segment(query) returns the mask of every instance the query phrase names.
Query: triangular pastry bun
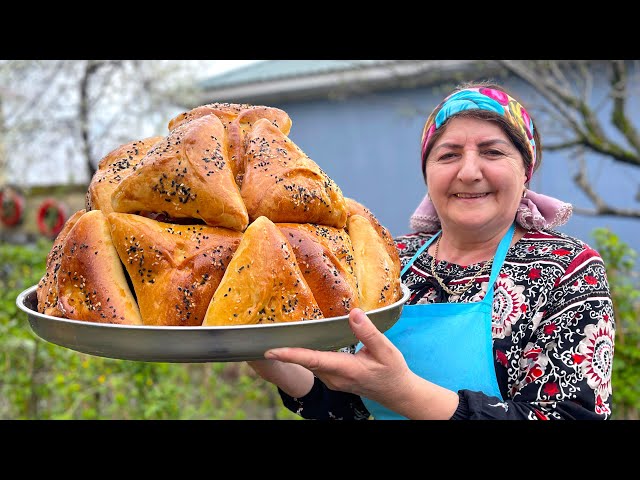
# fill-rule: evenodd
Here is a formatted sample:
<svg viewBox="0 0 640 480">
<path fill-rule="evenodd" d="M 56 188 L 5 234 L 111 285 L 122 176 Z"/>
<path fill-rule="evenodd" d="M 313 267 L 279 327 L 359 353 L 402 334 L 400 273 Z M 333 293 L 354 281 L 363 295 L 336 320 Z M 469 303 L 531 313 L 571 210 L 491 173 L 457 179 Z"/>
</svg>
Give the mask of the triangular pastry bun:
<svg viewBox="0 0 640 480">
<path fill-rule="evenodd" d="M 312 223 L 340 228 L 346 226 L 347 210 L 346 203 L 339 187 L 326 173 L 285 135 L 266 119 L 261 119 L 255 122 L 246 139 L 245 170 L 241 191 L 251 221 L 261 216 L 265 216 L 275 223 Z"/>
<path fill-rule="evenodd" d="M 388 229 L 381 224 L 371 210 L 352 198 L 345 197 L 348 211 L 348 215 L 360 215 L 368 219 L 371 224 L 380 236 L 391 259 L 399 271 L 401 270 L 401 264 L 398 250 L 392 235 L 391 234 Z"/>
<path fill-rule="evenodd" d="M 60 268 L 60 262 L 63 252 L 64 243 L 69 232 L 76 222 L 87 211 L 83 209 L 77 211 L 67 219 L 62 229 L 56 237 L 46 259 L 46 268 L 45 273 L 39 282 L 37 288 L 38 312 L 48 315 L 58 317 L 64 317 L 64 313 L 58 308 L 57 276 Z"/>
<path fill-rule="evenodd" d="M 205 105 L 199 106 L 187 112 L 182 113 L 170 120 L 168 127 L 172 130 L 184 123 L 205 115 L 214 114 L 219 118 L 227 130 L 229 138 L 229 157 L 234 176 L 238 185 L 242 184 L 244 172 L 244 165 L 245 137 L 247 132 L 256 121 L 261 118 L 266 118 L 285 135 L 289 134 L 292 122 L 288 114 L 283 110 L 273 107 L 232 103 L 212 103 Z"/>
<path fill-rule="evenodd" d="M 123 267 L 111 237 L 110 227 L 106 217 L 100 210 L 92 210 L 80 216 L 65 238 L 60 260 L 60 265 L 57 275 L 58 305 L 65 318 L 100 323 L 142 325 L 142 319 L 134 296 L 128 284 Z"/>
<path fill-rule="evenodd" d="M 213 114 L 219 118 L 226 128 L 238 115 L 244 108 L 249 108 L 249 104 L 242 104 L 217 102 L 198 106 L 188 111 L 179 114 L 172 118 L 168 123 L 168 127 L 169 131 L 174 131 L 177 127 L 200 117 Z"/>
<path fill-rule="evenodd" d="M 363 310 L 367 311 L 383 307 L 401 299 L 400 267 L 388 253 L 383 240 L 368 219 L 358 214 L 348 216 L 347 230 L 351 239 L 354 251 L 356 278 L 357 276 L 360 299 L 360 306 Z"/>
<path fill-rule="evenodd" d="M 278 108 L 268 106 L 222 102 L 216 102 L 198 106 L 186 112 L 181 113 L 172 118 L 168 124 L 168 130 L 173 130 L 181 124 L 206 115 L 213 114 L 217 116 L 222 120 L 224 125 L 228 125 L 235 119 L 240 117 L 242 123 L 252 123 L 261 118 L 267 118 L 287 136 L 290 131 L 292 122 L 288 114 L 284 111 Z"/>
<path fill-rule="evenodd" d="M 294 252 L 283 234 L 272 221 L 265 217 L 259 217 L 247 228 L 235 253 L 209 305 L 202 326 L 220 326 L 266 324 L 318 319 L 324 317 L 298 265 Z"/>
<path fill-rule="evenodd" d="M 122 179 L 130 173 L 133 169 L 155 144 L 165 138 L 161 136 L 155 136 L 124 144 L 113 150 L 100 160 L 98 167 L 91 180 L 86 195 L 86 210 L 102 210 L 106 216 L 113 211 L 111 203 L 111 196 Z"/>
<path fill-rule="evenodd" d="M 208 225 L 243 231 L 248 224 L 248 215 L 229 164 L 228 151 L 228 135 L 220 120 L 214 115 L 207 115 L 182 124 L 176 128 L 162 141 L 156 144 L 130 173 L 119 183 L 112 196 L 112 207 L 115 212 L 126 213 L 152 212 L 163 213 L 170 218 L 200 220 Z"/>
<path fill-rule="evenodd" d="M 228 229 L 203 225 L 182 225 L 166 223 L 133 214 L 113 213 L 108 216 L 111 232 L 118 254 L 128 273 L 135 292 L 144 325 L 175 326 L 198 326 L 202 324 L 206 310 L 217 287 L 240 242 L 242 233 Z"/>
<path fill-rule="evenodd" d="M 295 254 L 297 262 L 325 318 L 347 315 L 351 309 L 359 306 L 357 282 L 354 270 L 354 253 L 350 238 L 344 229 L 311 224 L 280 223 L 276 224 L 290 244 Z"/>
</svg>

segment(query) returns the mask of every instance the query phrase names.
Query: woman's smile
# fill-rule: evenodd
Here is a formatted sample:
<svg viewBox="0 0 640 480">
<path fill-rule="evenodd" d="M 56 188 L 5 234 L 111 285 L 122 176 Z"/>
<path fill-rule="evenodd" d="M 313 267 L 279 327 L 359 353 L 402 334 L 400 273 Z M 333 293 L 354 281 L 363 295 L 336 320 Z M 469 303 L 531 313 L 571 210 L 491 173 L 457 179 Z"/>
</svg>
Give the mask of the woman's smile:
<svg viewBox="0 0 640 480">
<path fill-rule="evenodd" d="M 487 196 L 491 193 L 486 192 L 484 193 L 459 193 L 453 194 L 453 197 L 464 200 L 471 200 L 488 197 Z"/>
</svg>

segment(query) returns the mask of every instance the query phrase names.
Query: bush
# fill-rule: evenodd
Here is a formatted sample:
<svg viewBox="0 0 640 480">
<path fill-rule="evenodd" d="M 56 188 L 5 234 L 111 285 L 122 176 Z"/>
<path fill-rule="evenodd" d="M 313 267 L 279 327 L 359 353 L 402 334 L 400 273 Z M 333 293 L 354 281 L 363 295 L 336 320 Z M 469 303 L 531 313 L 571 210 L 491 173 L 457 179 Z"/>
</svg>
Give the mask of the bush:
<svg viewBox="0 0 640 480">
<path fill-rule="evenodd" d="M 259 377 L 243 362 L 179 364 L 138 362 L 109 359 L 80 353 L 42 340 L 31 331 L 26 314 L 17 308 L 16 301 L 18 294 L 39 281 L 45 270 L 46 257 L 52 246 L 50 241 L 40 240 L 37 244 L 26 246 L 2 244 L 0 250 L 0 419 L 286 419 L 301 419 L 282 406 L 276 388 Z"/>
<path fill-rule="evenodd" d="M 593 233 L 596 248 L 601 255 L 605 263 L 613 301 L 616 326 L 612 380 L 613 391 L 612 410 L 612 418 L 619 419 L 638 419 L 640 410 L 640 321 L 640 284 L 638 280 L 638 272 L 634 270 L 637 253 L 610 231 L 604 228 L 596 228 Z"/>
</svg>

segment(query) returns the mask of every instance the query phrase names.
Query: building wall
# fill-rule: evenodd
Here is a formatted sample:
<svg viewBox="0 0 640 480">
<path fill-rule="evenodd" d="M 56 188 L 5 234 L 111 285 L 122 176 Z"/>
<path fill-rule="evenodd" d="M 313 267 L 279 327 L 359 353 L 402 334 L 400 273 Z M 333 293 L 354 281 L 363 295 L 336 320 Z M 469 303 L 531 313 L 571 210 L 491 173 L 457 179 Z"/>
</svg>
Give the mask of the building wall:
<svg viewBox="0 0 640 480">
<path fill-rule="evenodd" d="M 420 139 L 424 123 L 430 111 L 443 97 L 449 89 L 440 87 L 380 92 L 333 101 L 321 100 L 302 102 L 285 102 L 274 105 L 287 111 L 293 122 L 289 137 L 340 186 L 344 194 L 365 204 L 395 236 L 409 232 L 409 218 L 426 192 L 420 169 Z M 577 159 L 564 152 L 543 152 L 543 160 L 531 183 L 532 190 L 572 203 L 577 207 L 590 208 L 590 203 L 574 184 L 572 178 L 577 166 Z M 640 204 L 634 198 L 638 190 L 639 169 L 631 167 L 623 167 L 610 160 L 593 156 L 588 157 L 590 178 L 595 188 L 606 200 L 619 207 L 640 208 Z M 623 240 L 640 253 L 639 220 L 610 217 L 593 217 L 574 213 L 569 223 L 559 229 L 593 244 L 591 233 L 595 227 L 608 227 Z M 528 104 L 544 141 L 556 133 L 548 122 L 538 120 L 535 106 L 524 100 L 532 97 L 532 92 L 526 85 L 514 79 L 501 82 Z M 596 100 L 606 94 L 605 89 L 596 87 L 593 95 Z M 629 113 L 640 112 L 636 100 L 630 106 Z M 605 124 L 609 125 L 608 112 L 601 112 Z"/>
</svg>

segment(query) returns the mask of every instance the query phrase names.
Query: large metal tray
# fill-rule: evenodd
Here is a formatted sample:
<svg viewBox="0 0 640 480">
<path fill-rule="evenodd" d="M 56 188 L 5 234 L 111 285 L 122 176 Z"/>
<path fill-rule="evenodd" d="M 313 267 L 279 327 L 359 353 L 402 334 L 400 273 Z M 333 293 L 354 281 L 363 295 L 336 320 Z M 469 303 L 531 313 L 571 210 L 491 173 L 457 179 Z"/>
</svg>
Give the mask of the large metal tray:
<svg viewBox="0 0 640 480">
<path fill-rule="evenodd" d="M 42 314 L 37 311 L 36 284 L 19 294 L 16 300 L 17 306 L 27 314 L 33 332 L 46 341 L 83 353 L 109 358 L 138 361 L 179 363 L 190 362 L 229 362 L 262 359 L 265 351 L 278 347 L 301 347 L 328 351 L 354 345 L 357 341 L 349 326 L 348 316 L 273 324 L 210 327 L 204 326 L 179 327 L 175 326 L 134 326 L 98 323 L 64 319 Z M 401 299 L 389 306 L 367 312 L 368 316 L 381 332 L 388 330 L 399 319 L 404 303 L 409 299 L 409 290 L 403 283 Z"/>
</svg>

